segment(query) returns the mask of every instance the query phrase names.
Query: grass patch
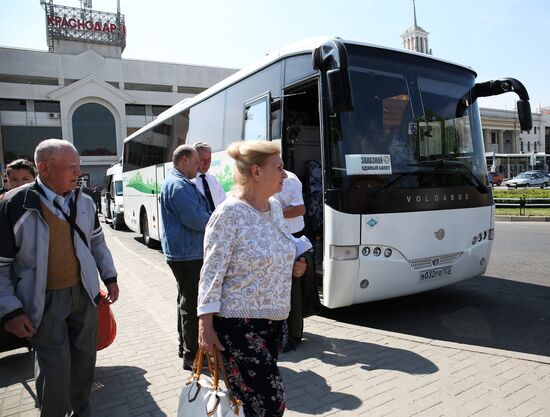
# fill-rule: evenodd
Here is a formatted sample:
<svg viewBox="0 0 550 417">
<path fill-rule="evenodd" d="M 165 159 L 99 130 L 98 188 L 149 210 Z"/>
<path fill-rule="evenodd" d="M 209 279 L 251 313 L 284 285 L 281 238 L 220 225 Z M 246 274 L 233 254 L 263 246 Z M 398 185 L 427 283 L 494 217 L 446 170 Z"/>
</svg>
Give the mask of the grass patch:
<svg viewBox="0 0 550 417">
<path fill-rule="evenodd" d="M 550 216 L 550 208 L 533 208 L 525 207 L 525 216 Z M 514 208 L 508 207 L 502 208 L 496 208 L 495 215 L 510 216 L 519 216 L 520 212 L 519 206 Z"/>
</svg>

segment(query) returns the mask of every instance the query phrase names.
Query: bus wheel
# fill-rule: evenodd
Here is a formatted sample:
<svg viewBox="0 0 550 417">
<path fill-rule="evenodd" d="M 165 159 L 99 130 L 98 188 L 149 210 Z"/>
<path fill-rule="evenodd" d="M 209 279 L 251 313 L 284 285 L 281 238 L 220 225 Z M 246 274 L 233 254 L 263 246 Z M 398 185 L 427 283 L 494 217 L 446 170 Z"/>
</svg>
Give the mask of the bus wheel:
<svg viewBox="0 0 550 417">
<path fill-rule="evenodd" d="M 145 211 L 143 211 L 142 214 L 142 220 L 141 222 L 142 226 L 141 231 L 142 229 L 142 234 L 143 242 L 147 247 L 151 248 L 153 245 L 153 243 L 149 233 L 148 220 L 147 215 Z"/>
</svg>

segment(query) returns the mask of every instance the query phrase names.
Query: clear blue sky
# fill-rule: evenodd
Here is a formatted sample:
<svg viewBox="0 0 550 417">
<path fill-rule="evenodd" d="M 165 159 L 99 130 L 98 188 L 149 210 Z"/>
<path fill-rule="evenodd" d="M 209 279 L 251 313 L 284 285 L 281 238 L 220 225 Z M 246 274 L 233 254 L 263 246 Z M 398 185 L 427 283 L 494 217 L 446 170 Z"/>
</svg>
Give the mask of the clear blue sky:
<svg viewBox="0 0 550 417">
<path fill-rule="evenodd" d="M 228 0 L 121 0 L 121 11 L 126 17 L 127 45 L 122 57 L 127 58 L 240 68 L 254 62 L 268 52 L 300 39 L 313 36 L 329 35 L 397 48 L 402 48 L 400 35 L 412 24 L 412 0 Z M 469 66 L 478 72 L 478 81 L 512 76 L 523 82 L 529 91 L 532 109 L 550 106 L 550 49 L 548 45 L 548 26 L 550 22 L 550 2 L 546 0 L 416 0 L 417 24 L 430 33 L 429 40 L 434 56 Z M 3 0 L 0 30 L 0 45 L 46 50 L 45 19 L 39 0 Z M 480 99 L 480 104 L 484 107 L 513 109 L 517 98 L 513 93 L 497 97 Z M 93 0 L 93 9 L 116 12 L 116 0 Z M 54 2 L 71 6 L 80 6 L 78 0 L 59 0 Z"/>
</svg>

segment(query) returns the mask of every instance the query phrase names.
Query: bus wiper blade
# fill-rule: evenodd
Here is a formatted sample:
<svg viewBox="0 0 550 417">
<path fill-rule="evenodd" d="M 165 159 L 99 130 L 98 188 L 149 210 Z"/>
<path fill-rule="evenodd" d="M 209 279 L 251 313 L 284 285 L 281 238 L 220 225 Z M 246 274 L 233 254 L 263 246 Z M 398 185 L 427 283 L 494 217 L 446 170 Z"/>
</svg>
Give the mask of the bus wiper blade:
<svg viewBox="0 0 550 417">
<path fill-rule="evenodd" d="M 393 187 L 404 178 L 413 175 L 417 175 L 420 173 L 418 172 L 405 172 L 407 173 L 402 173 L 396 178 L 392 181 L 387 184 L 382 188 L 378 190 L 373 194 L 377 195 L 382 194 L 386 192 Z"/>
<path fill-rule="evenodd" d="M 489 188 L 478 179 L 478 178 L 468 166 L 461 162 L 448 160 L 439 159 L 432 161 L 423 161 L 416 164 L 409 164 L 410 166 L 427 167 L 432 167 L 437 169 L 446 168 L 460 168 L 463 172 L 463 176 L 466 178 L 479 190 L 483 192 L 487 192 Z"/>
</svg>

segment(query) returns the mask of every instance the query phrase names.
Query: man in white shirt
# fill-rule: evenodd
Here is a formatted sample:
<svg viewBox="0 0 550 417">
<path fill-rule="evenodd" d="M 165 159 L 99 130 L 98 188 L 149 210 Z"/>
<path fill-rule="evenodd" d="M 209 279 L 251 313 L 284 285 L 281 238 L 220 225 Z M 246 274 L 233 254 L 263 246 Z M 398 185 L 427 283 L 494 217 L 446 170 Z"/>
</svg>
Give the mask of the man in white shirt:
<svg viewBox="0 0 550 417">
<path fill-rule="evenodd" d="M 284 179 L 282 191 L 274 196 L 279 202 L 283 210 L 283 215 L 289 231 L 296 237 L 301 236 L 305 225 L 304 221 L 305 207 L 302 194 L 302 184 L 298 177 L 292 172 L 285 170 L 288 177 Z M 303 330 L 302 301 L 302 278 L 296 278 L 292 277 L 291 300 L 291 310 L 287 320 L 288 332 L 288 336 L 283 344 L 283 352 L 287 352 L 291 350 L 295 350 L 301 341 Z"/>
<path fill-rule="evenodd" d="M 274 196 L 278 200 L 281 205 L 286 223 L 290 233 L 298 237 L 303 233 L 299 233 L 304 229 L 304 221 L 305 207 L 302 194 L 302 184 L 298 177 L 292 172 L 285 170 L 288 177 L 284 179 L 283 186 L 283 190 Z"/>
<path fill-rule="evenodd" d="M 197 142 L 193 146 L 199 155 L 200 163 L 196 177 L 193 181 L 202 195 L 205 195 L 212 213 L 220 203 L 225 200 L 226 195 L 222 187 L 217 178 L 207 172 L 209 170 L 211 163 L 211 157 L 212 149 L 207 143 L 201 142 Z"/>
</svg>

